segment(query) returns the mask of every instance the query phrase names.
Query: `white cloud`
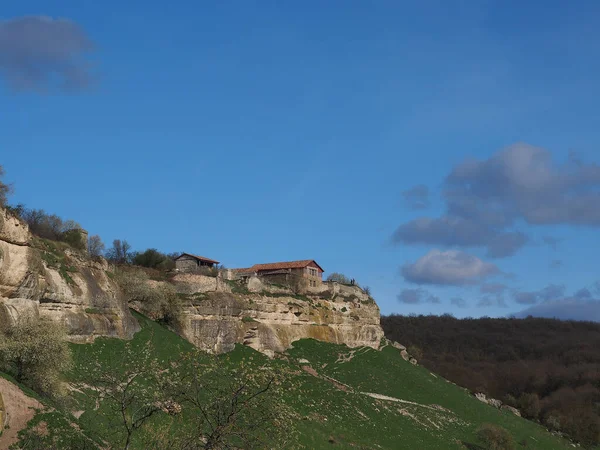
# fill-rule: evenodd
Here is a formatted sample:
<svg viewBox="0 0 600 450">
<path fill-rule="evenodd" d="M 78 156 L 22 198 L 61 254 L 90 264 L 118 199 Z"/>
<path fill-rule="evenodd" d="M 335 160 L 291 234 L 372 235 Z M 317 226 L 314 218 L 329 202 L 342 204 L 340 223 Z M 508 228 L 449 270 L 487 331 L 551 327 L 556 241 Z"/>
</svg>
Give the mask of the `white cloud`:
<svg viewBox="0 0 600 450">
<path fill-rule="evenodd" d="M 498 268 L 494 265 L 483 261 L 475 256 L 456 250 L 441 251 L 437 249 L 433 249 L 414 263 L 405 265 L 401 270 L 402 274 L 406 280 L 418 284 L 451 285 L 462 285 L 476 283 L 487 277 L 499 272 Z"/>
</svg>

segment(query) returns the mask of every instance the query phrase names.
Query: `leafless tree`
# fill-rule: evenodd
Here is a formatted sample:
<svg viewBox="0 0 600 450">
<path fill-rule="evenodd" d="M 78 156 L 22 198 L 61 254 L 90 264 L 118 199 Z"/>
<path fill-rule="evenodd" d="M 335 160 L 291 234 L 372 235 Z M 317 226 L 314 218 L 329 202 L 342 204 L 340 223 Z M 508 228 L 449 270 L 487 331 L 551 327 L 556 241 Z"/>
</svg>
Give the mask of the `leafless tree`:
<svg viewBox="0 0 600 450">
<path fill-rule="evenodd" d="M 99 235 L 93 235 L 88 238 L 88 253 L 90 257 L 95 258 L 99 258 L 103 254 L 105 247 L 104 243 Z"/>
<path fill-rule="evenodd" d="M 2 180 L 5 174 L 5 173 L 4 169 L 2 165 L 0 165 L 0 207 L 5 207 L 7 203 L 8 197 L 12 192 L 12 185 L 4 183 Z"/>
<path fill-rule="evenodd" d="M 153 353 L 149 339 L 143 350 L 133 350 L 128 343 L 121 357 L 104 361 L 87 361 L 79 366 L 75 372 L 76 380 L 72 385 L 78 390 L 94 400 L 97 404 L 101 404 L 111 413 L 102 415 L 101 419 L 108 421 L 108 426 L 117 436 L 116 440 L 121 441 L 123 450 L 128 450 L 131 446 L 134 437 L 144 426 L 149 419 L 161 411 L 164 400 L 164 392 L 162 384 L 162 372 L 156 359 L 150 356 Z"/>
<path fill-rule="evenodd" d="M 130 262 L 132 256 L 130 244 L 125 240 L 115 239 L 111 248 L 107 251 L 106 256 L 111 262 L 119 264 L 125 264 Z"/>
<path fill-rule="evenodd" d="M 282 388 L 283 374 L 267 371 L 246 370 L 243 366 L 236 369 L 225 367 L 223 363 L 214 359 L 208 362 L 200 363 L 200 358 L 194 353 L 189 353 L 171 376 L 173 397 L 186 413 L 193 426 L 174 434 L 160 431 L 152 436 L 153 444 L 146 447 L 151 449 L 168 448 L 182 450 L 205 450 L 243 448 L 284 448 L 293 437 L 292 426 L 294 415 L 288 407 L 277 401 L 278 393 Z"/>
</svg>

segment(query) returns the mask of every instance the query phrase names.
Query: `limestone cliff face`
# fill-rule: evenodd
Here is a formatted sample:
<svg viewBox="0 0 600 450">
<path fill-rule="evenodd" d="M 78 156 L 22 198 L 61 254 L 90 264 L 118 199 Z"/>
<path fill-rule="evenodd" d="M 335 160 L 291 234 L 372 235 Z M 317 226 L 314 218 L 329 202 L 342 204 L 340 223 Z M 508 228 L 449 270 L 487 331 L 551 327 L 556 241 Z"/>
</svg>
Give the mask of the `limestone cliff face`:
<svg viewBox="0 0 600 450">
<path fill-rule="evenodd" d="M 233 350 L 236 343 L 247 345 L 266 354 L 283 351 L 291 346 L 294 341 L 305 338 L 312 338 L 323 341 L 347 345 L 351 347 L 366 346 L 378 348 L 384 334 L 380 325 L 380 312 L 375 302 L 358 287 L 342 286 L 336 283 L 326 284 L 303 295 L 295 295 L 286 289 L 265 284 L 257 278 L 250 279 L 248 284 L 240 285 L 220 279 L 188 274 L 176 276 L 173 281 L 176 289 L 185 300 L 185 310 L 179 332 L 198 347 L 210 352 L 221 353 Z"/>
<path fill-rule="evenodd" d="M 13 322 L 22 314 L 31 314 L 45 316 L 65 324 L 73 341 L 88 341 L 99 335 L 130 338 L 138 328 L 138 324 L 131 315 L 126 302 L 115 283 L 107 275 L 108 266 L 105 260 L 95 261 L 59 243 L 43 241 L 31 236 L 26 225 L 10 215 L 4 210 L 0 208 L 0 326 Z"/>
</svg>

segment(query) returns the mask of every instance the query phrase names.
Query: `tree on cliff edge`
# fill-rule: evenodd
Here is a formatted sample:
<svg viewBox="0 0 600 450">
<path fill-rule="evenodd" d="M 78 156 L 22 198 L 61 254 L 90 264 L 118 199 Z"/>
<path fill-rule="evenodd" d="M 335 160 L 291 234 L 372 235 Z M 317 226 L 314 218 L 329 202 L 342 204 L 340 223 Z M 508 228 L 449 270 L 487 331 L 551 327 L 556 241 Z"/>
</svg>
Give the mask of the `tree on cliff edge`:
<svg viewBox="0 0 600 450">
<path fill-rule="evenodd" d="M 8 197 L 12 192 L 12 185 L 7 184 L 3 182 L 3 180 L 5 173 L 4 169 L 2 165 L 0 165 L 0 207 L 5 207 L 7 202 Z"/>
</svg>

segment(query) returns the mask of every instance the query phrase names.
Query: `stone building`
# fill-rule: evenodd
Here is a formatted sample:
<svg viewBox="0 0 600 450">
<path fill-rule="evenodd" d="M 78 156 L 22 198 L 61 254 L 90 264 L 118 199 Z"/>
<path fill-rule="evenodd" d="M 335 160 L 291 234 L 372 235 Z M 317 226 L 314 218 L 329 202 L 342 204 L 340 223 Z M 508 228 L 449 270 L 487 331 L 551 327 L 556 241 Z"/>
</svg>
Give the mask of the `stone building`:
<svg viewBox="0 0 600 450">
<path fill-rule="evenodd" d="M 219 261 L 214 260 L 201 256 L 191 254 L 187 253 L 182 253 L 179 257 L 175 258 L 175 262 L 176 270 L 183 272 L 192 272 L 200 270 L 202 268 L 213 268 L 214 266 L 219 264 Z"/>
<path fill-rule="evenodd" d="M 322 277 L 324 270 L 317 264 L 315 260 L 302 260 L 298 261 L 280 262 L 274 263 L 256 264 L 249 268 L 233 269 L 241 278 L 245 277 L 256 276 L 273 278 L 274 280 L 278 278 L 283 278 L 287 279 L 291 277 L 303 278 L 307 280 L 309 287 L 316 287 L 322 283 Z"/>
</svg>

